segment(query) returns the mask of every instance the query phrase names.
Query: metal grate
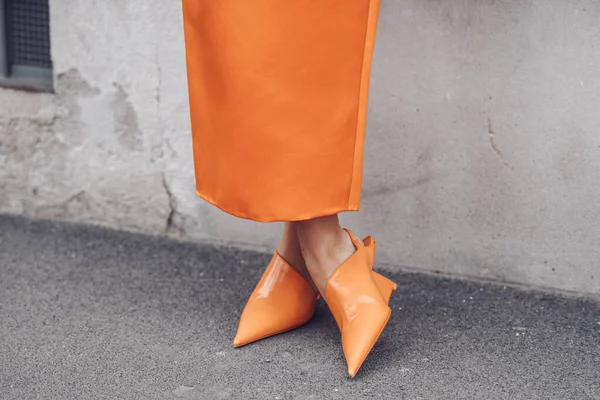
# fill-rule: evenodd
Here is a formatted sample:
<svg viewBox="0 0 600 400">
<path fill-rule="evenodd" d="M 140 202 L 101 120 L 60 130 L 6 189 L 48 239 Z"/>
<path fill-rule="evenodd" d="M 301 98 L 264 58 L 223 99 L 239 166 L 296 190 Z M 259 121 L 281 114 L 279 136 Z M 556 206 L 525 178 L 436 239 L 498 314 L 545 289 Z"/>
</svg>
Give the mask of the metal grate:
<svg viewBox="0 0 600 400">
<path fill-rule="evenodd" d="M 8 59 L 9 64 L 15 66 L 15 65 L 48 69 L 52 68 L 50 52 L 49 11 L 48 0 L 5 0 L 7 29 Z"/>
</svg>

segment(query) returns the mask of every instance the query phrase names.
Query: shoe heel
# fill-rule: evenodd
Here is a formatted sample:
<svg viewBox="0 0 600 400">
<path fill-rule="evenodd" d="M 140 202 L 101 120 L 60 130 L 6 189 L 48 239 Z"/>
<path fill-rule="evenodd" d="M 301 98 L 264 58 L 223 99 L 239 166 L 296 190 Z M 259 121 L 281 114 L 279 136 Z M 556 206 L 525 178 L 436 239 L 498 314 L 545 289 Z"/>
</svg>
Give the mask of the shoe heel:
<svg viewBox="0 0 600 400">
<path fill-rule="evenodd" d="M 378 288 L 380 293 L 381 293 L 382 297 L 386 304 L 389 304 L 390 297 L 397 288 L 397 284 L 389 279 L 374 271 L 372 273 L 373 279 Z"/>
</svg>

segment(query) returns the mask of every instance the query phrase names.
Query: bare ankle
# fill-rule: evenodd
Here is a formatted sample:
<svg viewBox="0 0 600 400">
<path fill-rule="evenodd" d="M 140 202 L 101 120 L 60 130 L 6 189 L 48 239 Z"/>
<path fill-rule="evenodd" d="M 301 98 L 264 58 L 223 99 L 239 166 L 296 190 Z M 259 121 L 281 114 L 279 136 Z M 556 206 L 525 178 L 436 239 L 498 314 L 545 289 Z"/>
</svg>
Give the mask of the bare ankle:
<svg viewBox="0 0 600 400">
<path fill-rule="evenodd" d="M 353 255 L 356 250 L 349 236 L 346 231 L 341 230 L 340 233 L 330 237 L 328 241 L 320 243 L 319 245 L 311 248 L 303 247 L 303 254 L 308 270 L 320 293 L 325 296 L 326 285 L 333 272 L 349 258 Z"/>
<path fill-rule="evenodd" d="M 335 248 L 335 257 L 340 260 L 341 260 L 340 264 L 342 263 L 352 256 L 356 250 L 355 246 L 352 242 L 352 240 L 346 230 L 341 230 L 340 234 L 338 238 L 338 242 Z"/>
<path fill-rule="evenodd" d="M 291 223 L 285 223 L 284 232 L 280 241 L 277 247 L 277 251 L 281 257 L 305 279 L 311 286 L 315 292 L 319 292 L 307 268 L 298 240 L 295 228 Z"/>
<path fill-rule="evenodd" d="M 296 228 L 297 238 L 298 236 L 302 254 L 306 264 L 308 271 L 320 292 L 324 295 L 327 282 L 334 271 L 350 257 L 351 257 L 355 250 L 351 239 L 346 231 L 341 228 L 339 221 L 338 215 L 331 215 L 312 219 L 295 222 L 292 226 Z"/>
</svg>

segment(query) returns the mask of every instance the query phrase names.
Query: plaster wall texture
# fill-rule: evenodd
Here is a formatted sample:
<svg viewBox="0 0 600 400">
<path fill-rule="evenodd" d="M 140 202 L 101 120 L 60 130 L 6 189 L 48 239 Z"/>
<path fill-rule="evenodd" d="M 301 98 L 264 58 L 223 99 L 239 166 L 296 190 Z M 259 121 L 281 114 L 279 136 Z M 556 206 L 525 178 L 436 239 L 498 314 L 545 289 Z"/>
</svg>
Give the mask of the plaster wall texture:
<svg viewBox="0 0 600 400">
<path fill-rule="evenodd" d="M 527 2 L 491 0 L 383 0 L 372 77 L 361 212 L 342 216 L 345 224 L 361 234 L 372 234 L 378 239 L 378 263 L 389 268 L 429 271 L 592 294 L 600 292 L 600 3 L 592 0 L 535 0 Z M 267 249 L 275 245 L 281 228 L 279 224 L 262 224 L 236 219 L 199 200 L 195 195 L 180 2 L 103 0 L 97 1 L 53 0 L 51 4 L 51 33 L 55 78 L 55 94 L 29 93 L 0 89 L 0 212 L 97 224 L 129 230 Z"/>
</svg>

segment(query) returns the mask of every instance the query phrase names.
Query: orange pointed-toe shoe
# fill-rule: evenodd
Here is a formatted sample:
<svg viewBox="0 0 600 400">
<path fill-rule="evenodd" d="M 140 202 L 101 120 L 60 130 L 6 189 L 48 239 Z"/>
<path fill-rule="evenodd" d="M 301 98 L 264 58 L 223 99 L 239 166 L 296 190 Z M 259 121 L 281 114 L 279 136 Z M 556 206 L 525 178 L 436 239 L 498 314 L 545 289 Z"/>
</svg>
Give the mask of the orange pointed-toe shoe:
<svg viewBox="0 0 600 400">
<path fill-rule="evenodd" d="M 287 331 L 303 325 L 311 319 L 315 310 L 315 305 L 319 296 L 302 276 L 276 252 L 250 297 L 241 315 L 238 330 L 233 343 L 236 348 L 261 339 Z"/>
<path fill-rule="evenodd" d="M 308 322 L 314 314 L 316 303 L 320 296 L 302 276 L 276 252 L 250 297 L 241 315 L 238 330 L 233 343 L 234 347 L 239 347 L 281 333 L 294 329 Z M 372 275 L 386 304 L 397 287 L 395 283 L 372 270 Z"/>
<path fill-rule="evenodd" d="M 361 241 L 354 236 L 351 231 L 347 230 L 356 249 L 355 253 L 335 270 L 329 279 L 326 286 L 325 299 L 336 321 L 341 333 L 342 345 L 348 368 L 348 373 L 351 377 L 355 376 L 383 331 L 391 315 L 391 310 L 383 293 L 379 290 L 377 282 L 379 278 L 373 278 L 372 269 L 375 251 L 375 242 L 372 237 L 368 237 Z"/>
</svg>

